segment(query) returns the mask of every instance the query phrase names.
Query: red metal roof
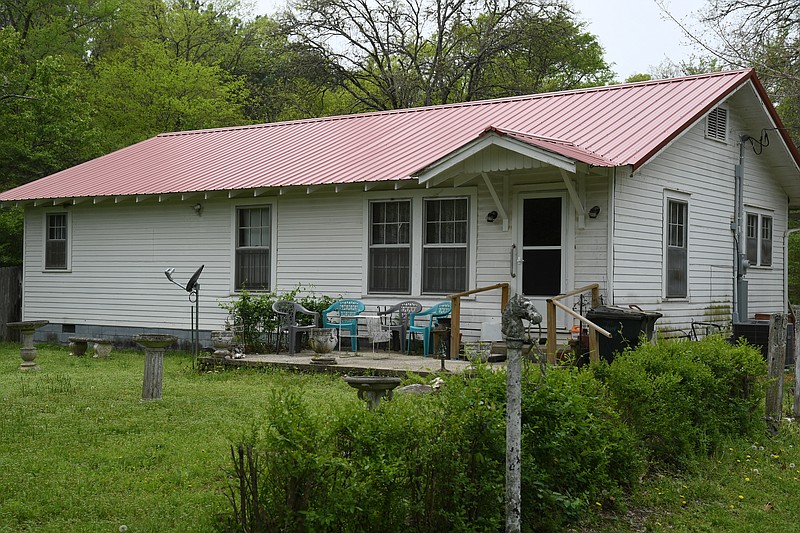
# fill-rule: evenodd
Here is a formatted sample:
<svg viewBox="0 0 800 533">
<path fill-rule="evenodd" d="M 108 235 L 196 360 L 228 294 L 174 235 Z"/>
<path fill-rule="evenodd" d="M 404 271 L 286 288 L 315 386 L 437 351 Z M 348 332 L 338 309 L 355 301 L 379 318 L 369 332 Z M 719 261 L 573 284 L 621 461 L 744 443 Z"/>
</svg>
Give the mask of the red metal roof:
<svg viewBox="0 0 800 533">
<path fill-rule="evenodd" d="M 593 166 L 640 166 L 684 130 L 741 85 L 751 80 L 777 124 L 781 124 L 753 70 L 741 70 L 671 79 L 456 104 L 238 127 L 164 134 L 0 194 L 1 201 L 157 194 L 411 179 L 415 173 L 480 136 L 487 128 Z M 796 161 L 800 161 L 799 153 L 784 134 Z"/>
</svg>

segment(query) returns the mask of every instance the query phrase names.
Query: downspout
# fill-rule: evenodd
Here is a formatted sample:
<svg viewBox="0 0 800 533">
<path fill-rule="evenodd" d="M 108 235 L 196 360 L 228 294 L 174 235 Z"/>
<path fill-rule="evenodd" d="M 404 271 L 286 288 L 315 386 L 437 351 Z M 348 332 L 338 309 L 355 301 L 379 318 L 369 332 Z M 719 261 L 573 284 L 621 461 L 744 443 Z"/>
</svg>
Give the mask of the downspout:
<svg viewBox="0 0 800 533">
<path fill-rule="evenodd" d="M 748 310 L 748 282 L 744 279 L 749 263 L 743 250 L 743 195 L 745 142 L 751 138 L 747 135 L 743 135 L 740 140 L 739 151 L 739 162 L 735 167 L 735 201 L 734 222 L 731 229 L 734 233 L 734 262 L 735 280 L 733 290 L 732 320 L 735 324 L 747 318 Z"/>
<path fill-rule="evenodd" d="M 616 191 L 618 167 L 613 167 L 609 173 L 608 194 L 609 201 L 608 210 L 608 220 L 607 233 L 608 237 L 607 248 L 607 255 L 606 298 L 605 305 L 614 305 L 615 299 L 615 293 L 614 289 L 615 283 L 615 256 L 614 252 L 615 248 L 616 230 Z"/>
</svg>

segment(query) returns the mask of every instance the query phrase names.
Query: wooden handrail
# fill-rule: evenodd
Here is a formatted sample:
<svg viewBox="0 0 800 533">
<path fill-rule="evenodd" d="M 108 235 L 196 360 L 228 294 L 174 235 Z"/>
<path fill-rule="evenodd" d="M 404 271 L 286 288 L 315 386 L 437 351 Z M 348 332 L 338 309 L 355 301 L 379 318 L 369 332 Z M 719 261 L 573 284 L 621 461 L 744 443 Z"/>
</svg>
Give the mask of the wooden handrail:
<svg viewBox="0 0 800 533">
<path fill-rule="evenodd" d="M 501 290 L 501 305 L 500 307 L 501 315 L 507 304 L 509 299 L 509 284 L 504 282 L 489 286 L 474 289 L 449 295 L 448 297 L 451 301 L 452 308 L 451 313 L 450 355 L 451 359 L 455 359 L 458 357 L 460 340 L 460 309 L 461 297 L 500 288 Z"/>
<path fill-rule="evenodd" d="M 548 363 L 554 364 L 556 359 L 556 309 L 561 309 L 586 324 L 589 328 L 589 347 L 590 361 L 595 362 L 599 360 L 599 353 L 597 332 L 599 332 L 609 338 L 613 337 L 609 332 L 580 315 L 561 303 L 559 300 L 572 296 L 586 292 L 591 291 L 591 303 L 593 309 L 599 306 L 599 284 L 594 283 L 554 297 L 547 300 L 547 355 Z"/>
</svg>

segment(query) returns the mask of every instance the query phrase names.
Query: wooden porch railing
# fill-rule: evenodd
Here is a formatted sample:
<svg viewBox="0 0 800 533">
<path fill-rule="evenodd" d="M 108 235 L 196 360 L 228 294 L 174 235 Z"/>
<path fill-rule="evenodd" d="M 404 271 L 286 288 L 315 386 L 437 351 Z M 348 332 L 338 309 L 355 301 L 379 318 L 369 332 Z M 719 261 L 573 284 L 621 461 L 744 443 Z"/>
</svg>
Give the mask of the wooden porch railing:
<svg viewBox="0 0 800 533">
<path fill-rule="evenodd" d="M 501 289 L 501 305 L 500 307 L 501 315 L 509 300 L 509 284 L 504 282 L 459 293 L 452 294 L 448 296 L 452 303 L 451 319 L 450 356 L 452 360 L 458 357 L 460 340 L 460 309 L 461 297 L 496 289 Z"/>
<path fill-rule="evenodd" d="M 590 285 L 585 286 L 547 300 L 547 355 L 548 363 L 553 364 L 556 362 L 556 308 L 560 309 L 589 326 L 589 347 L 590 361 L 595 362 L 599 360 L 598 338 L 597 333 L 599 332 L 609 338 L 613 337 L 610 333 L 587 319 L 561 303 L 560 300 L 572 296 L 586 292 L 591 291 L 591 305 L 593 309 L 599 306 L 599 284 L 595 283 Z"/>
</svg>

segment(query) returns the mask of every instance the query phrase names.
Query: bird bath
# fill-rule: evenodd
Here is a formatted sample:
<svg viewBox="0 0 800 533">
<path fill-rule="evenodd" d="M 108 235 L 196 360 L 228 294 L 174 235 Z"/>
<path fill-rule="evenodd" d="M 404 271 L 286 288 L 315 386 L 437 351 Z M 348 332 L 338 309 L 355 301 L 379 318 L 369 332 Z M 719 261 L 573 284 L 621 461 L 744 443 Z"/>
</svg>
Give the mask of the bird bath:
<svg viewBox="0 0 800 533">
<path fill-rule="evenodd" d="M 393 396 L 393 390 L 401 383 L 401 379 L 396 377 L 372 376 L 346 376 L 344 379 L 349 385 L 358 390 L 358 398 L 362 400 L 368 401 L 370 410 L 374 410 L 379 406 L 381 398 L 385 398 L 389 401 Z"/>
<path fill-rule="evenodd" d="M 163 355 L 166 348 L 174 343 L 177 339 L 175 335 L 159 334 L 142 334 L 134 337 L 135 341 L 144 347 L 146 352 L 142 393 L 142 400 L 160 400 L 162 396 Z"/>
<path fill-rule="evenodd" d="M 21 345 L 20 354 L 23 361 L 20 366 L 20 370 L 27 371 L 40 369 L 35 362 L 37 351 L 33 343 L 33 337 L 35 330 L 50 323 L 46 320 L 40 320 L 38 321 L 31 321 L 11 322 L 7 324 L 8 327 L 19 330 L 21 335 Z"/>
</svg>

